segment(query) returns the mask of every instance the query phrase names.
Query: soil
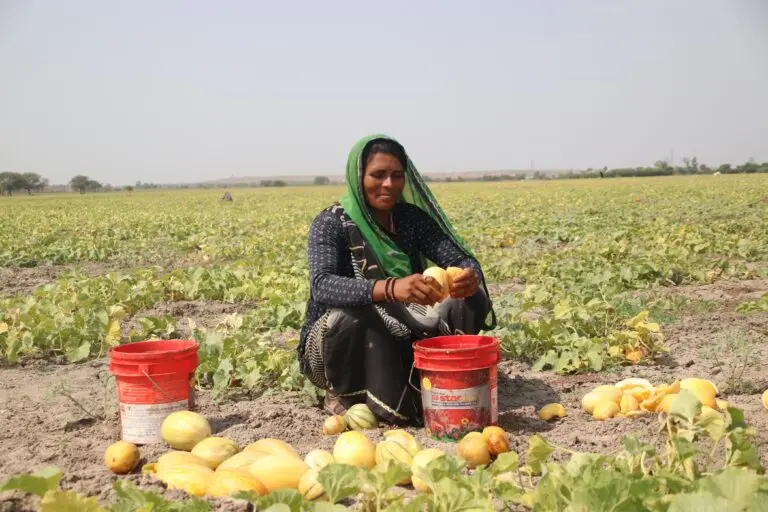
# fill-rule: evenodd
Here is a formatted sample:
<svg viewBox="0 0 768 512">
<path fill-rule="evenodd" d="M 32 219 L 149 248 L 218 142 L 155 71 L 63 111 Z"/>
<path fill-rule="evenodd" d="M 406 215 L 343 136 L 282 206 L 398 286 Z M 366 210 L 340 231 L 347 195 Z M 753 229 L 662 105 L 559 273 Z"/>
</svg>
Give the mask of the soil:
<svg viewBox="0 0 768 512">
<path fill-rule="evenodd" d="M 627 367 L 618 372 L 563 376 L 548 372 L 532 372 L 527 364 L 507 360 L 499 366 L 499 387 L 500 425 L 510 433 L 511 448 L 524 457 L 530 436 L 539 432 L 551 443 L 574 450 L 608 452 L 619 447 L 623 436 L 632 435 L 654 442 L 657 425 L 655 416 L 597 422 L 580 410 L 581 397 L 593 387 L 631 376 L 644 377 L 656 384 L 690 376 L 712 379 L 720 388 L 722 397 L 743 410 L 748 423 L 757 429 L 756 443 L 763 463 L 768 465 L 768 413 L 761 404 L 760 393 L 768 387 L 768 375 L 763 371 L 768 361 L 768 313 L 736 314 L 735 305 L 744 300 L 755 298 L 768 291 L 768 279 L 682 287 L 664 291 L 717 302 L 714 311 L 685 311 L 662 326 L 670 353 L 656 364 Z M 117 476 L 108 472 L 102 462 L 105 448 L 119 438 L 115 393 L 103 359 L 76 365 L 58 365 L 40 362 L 0 369 L 0 480 L 53 464 L 65 472 L 61 487 L 96 497 L 105 504 L 113 500 L 112 482 L 124 477 L 146 489 L 163 493 L 167 498 L 182 499 L 182 492 L 166 490 L 138 469 L 129 476 Z M 256 398 L 234 394 L 217 404 L 205 390 L 198 393 L 199 411 L 209 419 L 216 434 L 230 437 L 242 445 L 264 437 L 277 437 L 290 443 L 303 455 L 313 448 L 332 449 L 334 438 L 320 434 L 325 415 L 317 404 L 308 403 L 304 394 L 277 393 Z M 190 317 L 200 324 L 213 325 L 232 311 L 227 304 L 190 302 L 156 306 L 177 317 Z M 39 499 L 17 492 L 2 495 L 0 512 L 36 510 Z M 536 409 L 549 402 L 561 402 L 569 413 L 565 418 L 549 423 L 537 419 Z M 168 448 L 159 445 L 141 447 L 142 464 L 156 460 Z M 427 439 L 423 430 L 411 429 L 422 444 L 454 452 L 455 445 Z M 211 501 L 217 511 L 249 510 L 245 503 L 234 500 Z M 381 430 L 367 432 L 374 441 L 380 438 Z"/>
<path fill-rule="evenodd" d="M 77 270 L 89 276 L 103 275 L 118 270 L 124 270 L 126 266 L 113 262 L 82 262 L 77 264 L 63 265 L 44 265 L 33 267 L 0 267 L 0 297 L 30 293 L 34 288 L 54 282 L 63 274 L 73 270 Z"/>
</svg>

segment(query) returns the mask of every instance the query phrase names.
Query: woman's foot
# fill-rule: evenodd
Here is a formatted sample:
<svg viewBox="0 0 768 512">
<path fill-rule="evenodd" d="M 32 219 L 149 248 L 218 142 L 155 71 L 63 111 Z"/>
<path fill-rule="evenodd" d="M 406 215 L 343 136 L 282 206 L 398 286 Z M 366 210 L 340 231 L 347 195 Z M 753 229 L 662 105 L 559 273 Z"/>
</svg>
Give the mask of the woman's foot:
<svg viewBox="0 0 768 512">
<path fill-rule="evenodd" d="M 332 415 L 343 415 L 346 413 L 346 409 L 343 405 L 339 397 L 333 394 L 328 391 L 326 391 L 324 402 L 324 410 L 328 413 Z"/>
</svg>

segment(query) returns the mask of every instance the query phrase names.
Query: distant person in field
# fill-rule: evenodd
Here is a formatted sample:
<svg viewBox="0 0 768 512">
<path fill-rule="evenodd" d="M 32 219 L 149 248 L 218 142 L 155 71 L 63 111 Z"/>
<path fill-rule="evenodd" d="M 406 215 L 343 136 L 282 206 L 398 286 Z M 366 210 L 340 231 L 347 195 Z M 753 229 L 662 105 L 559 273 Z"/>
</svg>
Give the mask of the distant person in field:
<svg viewBox="0 0 768 512">
<path fill-rule="evenodd" d="M 226 190 L 222 198 L 223 201 L 233 202 L 233 198 L 230 192 Z"/>
<path fill-rule="evenodd" d="M 310 292 L 305 323 L 301 332 L 298 355 L 302 371 L 315 386 L 326 390 L 325 409 L 332 414 L 341 414 L 354 403 L 366 403 L 376 415 L 390 423 L 420 425 L 422 421 L 422 407 L 418 387 L 418 370 L 412 370 L 413 356 L 412 342 L 429 337 L 457 333 L 472 334 L 495 327 L 495 318 L 481 268 L 466 243 L 458 236 L 402 146 L 393 139 L 383 136 L 370 136 L 359 141 L 349 153 L 346 175 L 347 192 L 339 202 L 321 211 L 312 222 L 308 242 Z M 443 268 L 454 266 L 464 269 L 450 290 L 451 296 L 441 302 L 439 293 L 421 273 L 427 267 L 426 258 Z"/>
</svg>

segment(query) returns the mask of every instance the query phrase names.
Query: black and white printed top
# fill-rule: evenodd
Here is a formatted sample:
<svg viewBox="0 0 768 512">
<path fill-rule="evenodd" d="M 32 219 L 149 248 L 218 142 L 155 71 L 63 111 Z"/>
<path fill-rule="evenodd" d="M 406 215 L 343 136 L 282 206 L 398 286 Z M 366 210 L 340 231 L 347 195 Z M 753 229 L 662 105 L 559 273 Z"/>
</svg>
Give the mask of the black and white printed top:
<svg viewBox="0 0 768 512">
<path fill-rule="evenodd" d="M 309 331 L 317 320 L 329 309 L 361 307 L 373 304 L 372 296 L 374 281 L 355 278 L 349 248 L 349 241 L 340 219 L 329 211 L 325 210 L 315 217 L 309 230 L 308 252 L 310 279 L 310 296 L 307 306 L 305 323 L 300 336 L 302 347 Z M 482 281 L 484 279 L 479 263 L 474 259 L 469 257 L 449 238 L 429 215 L 417 206 L 399 202 L 392 210 L 393 222 L 397 235 L 390 235 L 399 248 L 409 257 L 413 273 L 423 272 L 421 254 L 442 268 L 453 266 L 463 268 L 473 267 Z"/>
</svg>

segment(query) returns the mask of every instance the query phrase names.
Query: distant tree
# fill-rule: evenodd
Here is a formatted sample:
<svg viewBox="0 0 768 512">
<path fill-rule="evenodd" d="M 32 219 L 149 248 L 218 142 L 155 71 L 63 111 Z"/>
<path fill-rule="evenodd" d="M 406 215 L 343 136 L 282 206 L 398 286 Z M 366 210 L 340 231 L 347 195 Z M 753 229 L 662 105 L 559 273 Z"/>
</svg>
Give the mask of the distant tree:
<svg viewBox="0 0 768 512">
<path fill-rule="evenodd" d="M 31 195 L 33 190 L 38 191 L 42 190 L 47 184 L 49 182 L 36 173 L 28 172 L 21 175 L 22 179 L 19 184 L 23 184 L 23 188 L 28 192 L 28 195 Z"/>
<path fill-rule="evenodd" d="M 323 176 L 319 176 L 314 178 L 314 185 L 327 185 L 330 183 L 330 179 L 327 177 Z"/>
<path fill-rule="evenodd" d="M 102 184 L 83 175 L 77 175 L 71 179 L 69 184 L 73 190 L 78 190 L 82 195 L 88 190 L 97 190 L 102 188 Z"/>
<path fill-rule="evenodd" d="M 0 174 L 0 190 L 3 193 L 7 193 L 10 198 L 14 190 L 23 190 L 27 188 L 27 182 L 23 174 L 12 172 L 4 172 Z"/>
<path fill-rule="evenodd" d="M 128 185 L 124 187 L 124 190 L 130 193 L 132 193 L 134 191 L 134 187 L 130 185 Z"/>
<path fill-rule="evenodd" d="M 278 187 L 283 187 L 287 186 L 287 183 L 285 181 L 281 180 L 276 180 L 273 182 L 273 186 Z"/>
</svg>

